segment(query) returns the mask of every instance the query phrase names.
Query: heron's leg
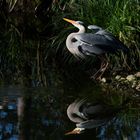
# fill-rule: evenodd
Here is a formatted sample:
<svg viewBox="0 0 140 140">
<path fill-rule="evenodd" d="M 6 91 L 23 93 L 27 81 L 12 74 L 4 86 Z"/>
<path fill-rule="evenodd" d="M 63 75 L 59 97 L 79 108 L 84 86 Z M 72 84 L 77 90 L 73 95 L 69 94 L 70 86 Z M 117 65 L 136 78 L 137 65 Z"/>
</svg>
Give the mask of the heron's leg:
<svg viewBox="0 0 140 140">
<path fill-rule="evenodd" d="M 101 55 L 103 56 L 98 56 L 101 61 L 101 65 L 99 70 L 91 77 L 92 79 L 101 80 L 101 77 L 104 73 L 108 66 L 108 64 L 109 64 L 105 55 Z"/>
<path fill-rule="evenodd" d="M 100 58 L 102 62 L 101 66 L 100 75 L 95 79 L 100 80 L 101 80 L 102 75 L 103 75 L 107 68 L 109 64 L 107 59 L 106 55 L 102 55 L 104 56 L 100 56 Z"/>
<path fill-rule="evenodd" d="M 100 80 L 101 80 L 102 76 L 106 70 L 109 64 L 107 61 L 106 64 L 105 63 L 103 67 L 102 67 L 100 72 L 101 72 L 99 76 L 95 79 Z"/>
<path fill-rule="evenodd" d="M 98 69 L 96 73 L 93 73 L 95 74 L 91 76 L 91 80 L 92 79 L 96 80 L 98 76 L 98 75 L 101 71 L 104 64 L 104 60 L 102 56 L 98 56 L 98 57 L 101 61 L 101 65 L 99 69 Z"/>
<path fill-rule="evenodd" d="M 91 79 L 96 79 L 98 74 L 100 73 L 101 69 L 101 68 L 98 70 L 97 71 L 92 77 L 91 75 Z"/>
</svg>

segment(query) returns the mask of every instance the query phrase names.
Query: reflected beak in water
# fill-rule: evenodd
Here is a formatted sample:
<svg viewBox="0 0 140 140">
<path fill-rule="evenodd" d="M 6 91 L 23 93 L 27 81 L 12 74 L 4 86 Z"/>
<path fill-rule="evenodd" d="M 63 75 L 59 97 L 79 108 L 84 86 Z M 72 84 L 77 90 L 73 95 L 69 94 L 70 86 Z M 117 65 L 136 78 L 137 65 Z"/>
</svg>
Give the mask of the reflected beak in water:
<svg viewBox="0 0 140 140">
<path fill-rule="evenodd" d="M 82 128 L 75 128 L 75 129 L 69 132 L 65 133 L 65 135 L 77 134 L 81 134 L 82 131 L 86 129 Z"/>
</svg>

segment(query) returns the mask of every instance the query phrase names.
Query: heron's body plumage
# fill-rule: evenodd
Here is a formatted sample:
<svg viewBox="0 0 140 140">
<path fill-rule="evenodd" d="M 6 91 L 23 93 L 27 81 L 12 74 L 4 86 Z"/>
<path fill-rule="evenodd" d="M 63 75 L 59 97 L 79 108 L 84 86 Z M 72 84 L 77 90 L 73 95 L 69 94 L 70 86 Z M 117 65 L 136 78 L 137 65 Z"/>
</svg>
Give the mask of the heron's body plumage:
<svg viewBox="0 0 140 140">
<path fill-rule="evenodd" d="M 87 129 L 93 128 L 104 125 L 106 123 L 111 119 L 120 111 L 122 107 L 119 107 L 115 108 L 111 106 L 107 105 L 103 103 L 96 103 L 98 102 L 93 103 L 87 102 L 87 101 L 83 99 L 84 100 L 77 100 L 68 106 L 67 110 L 67 114 L 70 120 L 75 123 L 78 128 L 82 128 Z"/>
<path fill-rule="evenodd" d="M 108 62 L 104 54 L 112 53 L 116 53 L 119 51 L 127 52 L 128 50 L 128 48 L 118 39 L 112 34 L 106 31 L 100 27 L 95 25 L 89 25 L 88 28 L 89 29 L 95 32 L 93 33 L 86 33 L 85 27 L 81 24 L 83 23 L 79 21 L 70 20 L 65 18 L 63 19 L 69 22 L 79 29 L 79 31 L 74 33 L 69 34 L 66 40 L 66 44 L 67 48 L 74 56 L 82 58 L 86 58 L 86 56 L 91 56 L 95 55 L 99 56 L 99 57 L 101 61 L 101 66 L 99 70 L 92 76 L 95 79 L 101 79 L 101 77 L 107 68 L 108 64 Z"/>
<path fill-rule="evenodd" d="M 68 36 L 66 43 L 68 49 L 71 53 L 75 55 L 83 58 L 87 55 L 101 55 L 107 53 L 115 53 L 120 50 L 125 51 L 127 51 L 128 50 L 126 46 L 117 39 L 111 34 L 103 30 L 101 30 L 95 33 L 73 33 Z"/>
</svg>

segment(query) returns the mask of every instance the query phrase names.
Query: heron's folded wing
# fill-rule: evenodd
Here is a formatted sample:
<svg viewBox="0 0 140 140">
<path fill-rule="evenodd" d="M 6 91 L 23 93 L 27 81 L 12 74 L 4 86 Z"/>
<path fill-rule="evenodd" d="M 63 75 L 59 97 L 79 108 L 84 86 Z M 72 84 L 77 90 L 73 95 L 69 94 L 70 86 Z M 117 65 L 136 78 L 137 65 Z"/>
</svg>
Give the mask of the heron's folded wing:
<svg viewBox="0 0 140 140">
<path fill-rule="evenodd" d="M 115 37 L 110 35 L 112 34 L 108 34 L 105 32 L 106 33 L 100 31 L 94 34 L 90 33 L 85 33 L 76 35 L 75 37 L 77 40 L 82 42 L 81 44 L 81 48 L 83 52 L 90 51 L 90 53 L 92 53 L 99 54 L 97 53 L 99 50 L 99 53 L 109 52 L 114 53 L 118 50 L 120 49 L 125 50 L 127 47 L 124 46 L 120 41 L 115 38 L 113 38 Z"/>
</svg>

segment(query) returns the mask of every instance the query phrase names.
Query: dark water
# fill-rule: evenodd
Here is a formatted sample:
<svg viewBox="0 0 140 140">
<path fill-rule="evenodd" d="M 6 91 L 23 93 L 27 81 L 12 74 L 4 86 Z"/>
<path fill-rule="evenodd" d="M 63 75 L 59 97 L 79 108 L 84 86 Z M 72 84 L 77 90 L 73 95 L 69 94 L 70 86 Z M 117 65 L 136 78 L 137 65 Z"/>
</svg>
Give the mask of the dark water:
<svg viewBox="0 0 140 140">
<path fill-rule="evenodd" d="M 94 84 L 82 89 L 81 91 L 79 90 L 68 88 L 70 89 L 60 87 L 54 89 L 50 88 L 29 88 L 14 86 L 1 86 L 0 89 L 0 140 L 97 140 L 140 140 L 140 113 L 139 96 L 134 97 L 133 101 L 130 102 L 124 111 L 118 113 L 116 117 L 103 126 L 90 130 L 88 130 L 83 133 L 79 135 L 70 135 L 66 136 L 65 133 L 75 128 L 75 124 L 68 119 L 66 112 L 68 105 L 76 99 L 85 97 L 92 98 L 95 100 L 100 99 L 100 101 L 103 100 L 114 105 L 120 104 L 124 98 L 130 94 L 126 95 L 123 90 L 123 94 L 119 93 L 113 93 L 101 90 L 101 87 Z"/>
</svg>

